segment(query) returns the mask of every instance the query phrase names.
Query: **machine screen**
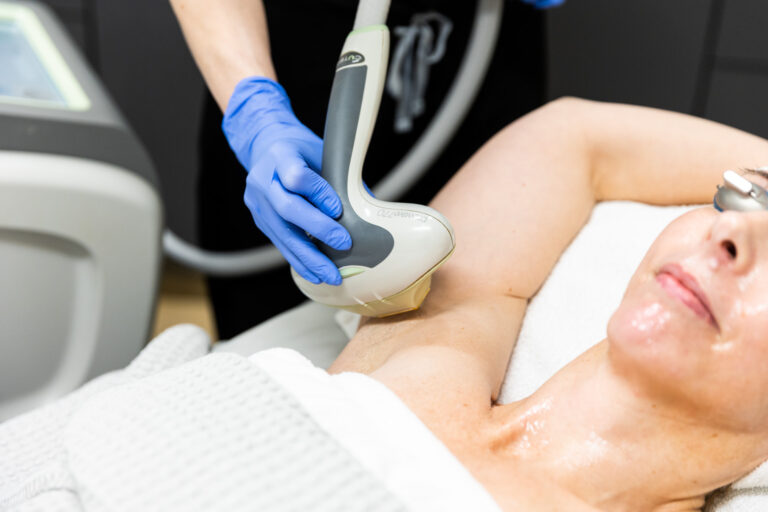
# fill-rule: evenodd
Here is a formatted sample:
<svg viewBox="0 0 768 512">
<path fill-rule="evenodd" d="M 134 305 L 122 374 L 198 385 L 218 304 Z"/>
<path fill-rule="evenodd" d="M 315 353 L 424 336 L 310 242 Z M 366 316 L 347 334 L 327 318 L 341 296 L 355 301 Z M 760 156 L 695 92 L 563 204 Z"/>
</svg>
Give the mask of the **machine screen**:
<svg viewBox="0 0 768 512">
<path fill-rule="evenodd" d="M 0 74 L 0 99 L 17 99 L 50 102 L 65 107 L 68 103 L 33 49 L 20 25 L 13 19 L 0 19 Z"/>
</svg>

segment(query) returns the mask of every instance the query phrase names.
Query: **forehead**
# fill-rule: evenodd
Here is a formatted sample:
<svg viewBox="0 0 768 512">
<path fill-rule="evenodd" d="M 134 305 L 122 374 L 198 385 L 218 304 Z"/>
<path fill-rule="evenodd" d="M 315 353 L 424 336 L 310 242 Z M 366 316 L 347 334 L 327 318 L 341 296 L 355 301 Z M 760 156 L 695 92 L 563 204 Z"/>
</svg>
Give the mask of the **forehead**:
<svg viewBox="0 0 768 512">
<path fill-rule="evenodd" d="M 687 239 L 687 235 L 691 235 L 699 233 L 701 229 L 703 229 L 711 223 L 712 219 L 717 217 L 720 213 L 710 205 L 708 206 L 697 206 L 671 220 L 660 234 L 659 238 L 671 235 L 673 239 L 680 241 Z"/>
</svg>

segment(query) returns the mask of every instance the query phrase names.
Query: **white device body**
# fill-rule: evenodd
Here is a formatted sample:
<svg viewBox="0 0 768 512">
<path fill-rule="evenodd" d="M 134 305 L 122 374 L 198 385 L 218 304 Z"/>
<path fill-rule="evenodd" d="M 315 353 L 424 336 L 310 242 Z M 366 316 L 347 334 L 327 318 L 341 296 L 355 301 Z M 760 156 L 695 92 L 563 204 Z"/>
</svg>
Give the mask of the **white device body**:
<svg viewBox="0 0 768 512">
<path fill-rule="evenodd" d="M 348 265 L 339 268 L 343 278 L 341 286 L 310 283 L 292 270 L 294 280 L 303 293 L 313 300 L 332 306 L 347 308 L 365 314 L 383 316 L 418 307 L 423 296 L 410 308 L 395 303 L 389 309 L 387 301 L 429 275 L 451 254 L 455 246 L 454 232 L 448 220 L 432 208 L 415 204 L 389 202 L 376 199 L 369 195 L 362 184 L 362 168 L 376 120 L 384 87 L 389 49 L 389 33 L 385 26 L 376 26 L 352 32 L 345 42 L 341 55 L 360 54 L 365 56 L 365 60 L 355 64 L 345 64 L 343 67 L 368 66 L 355 138 L 350 158 L 346 192 L 351 206 L 360 218 L 389 232 L 394 239 L 394 246 L 385 259 L 371 268 L 359 265 Z"/>
</svg>

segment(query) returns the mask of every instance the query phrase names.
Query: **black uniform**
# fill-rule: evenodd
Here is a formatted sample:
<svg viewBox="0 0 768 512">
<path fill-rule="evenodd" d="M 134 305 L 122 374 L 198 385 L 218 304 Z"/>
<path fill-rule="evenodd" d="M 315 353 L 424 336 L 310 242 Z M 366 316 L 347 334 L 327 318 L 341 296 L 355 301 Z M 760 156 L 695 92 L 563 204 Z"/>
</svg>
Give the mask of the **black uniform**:
<svg viewBox="0 0 768 512">
<path fill-rule="evenodd" d="M 544 97 L 543 13 L 515 0 L 506 2 L 498 45 L 485 82 L 466 119 L 439 159 L 403 200 L 426 204 L 442 186 L 481 145 L 508 123 L 539 106 Z M 357 0 L 265 0 L 272 54 L 279 81 L 287 91 L 297 118 L 322 137 L 335 64 L 344 41 L 353 24 Z M 259 231 L 243 201 L 245 174 L 221 132 L 221 112 L 209 96 L 204 112 L 200 149 L 201 169 L 199 185 L 199 238 L 203 247 L 213 250 L 239 250 L 267 244 L 269 240 Z M 371 188 L 396 164 L 420 136 L 444 98 L 455 77 L 471 32 L 476 3 L 469 0 L 393 0 L 388 26 L 409 25 L 413 14 L 434 10 L 450 18 L 454 25 L 443 60 L 432 67 L 426 97 L 426 114 L 415 120 L 413 132 L 397 135 L 393 129 L 395 102 L 385 93 L 364 169 L 364 179 Z M 235 278 L 210 278 L 208 282 L 220 337 L 226 339 L 305 300 L 292 281 L 287 265 L 273 271 Z M 397 46 L 394 33 L 391 48 Z"/>
</svg>

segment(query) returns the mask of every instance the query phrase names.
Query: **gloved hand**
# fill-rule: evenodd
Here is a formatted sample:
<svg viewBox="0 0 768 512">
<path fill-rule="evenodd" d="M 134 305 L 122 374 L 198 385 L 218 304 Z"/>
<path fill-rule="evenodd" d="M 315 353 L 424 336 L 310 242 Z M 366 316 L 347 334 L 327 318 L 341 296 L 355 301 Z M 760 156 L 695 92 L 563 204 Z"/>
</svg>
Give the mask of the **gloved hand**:
<svg viewBox="0 0 768 512">
<path fill-rule="evenodd" d="M 335 191 L 319 174 L 322 158 L 322 140 L 299 121 L 293 113 L 288 96 L 282 86 L 267 78 L 251 77 L 238 83 L 229 101 L 223 120 L 222 127 L 231 147 L 248 173 L 244 199 L 256 224 L 280 251 L 289 263 L 302 277 L 315 284 L 322 282 L 337 285 L 341 283 L 341 277 L 337 268 L 310 240 L 306 232 L 335 249 L 346 250 L 351 247 L 351 237 L 344 227 L 334 220 L 342 214 L 342 203 Z"/>
<path fill-rule="evenodd" d="M 545 9 L 558 6 L 563 4 L 566 0 L 523 0 L 524 3 L 530 4 L 539 9 Z"/>
</svg>

